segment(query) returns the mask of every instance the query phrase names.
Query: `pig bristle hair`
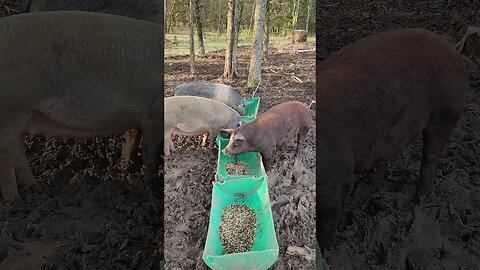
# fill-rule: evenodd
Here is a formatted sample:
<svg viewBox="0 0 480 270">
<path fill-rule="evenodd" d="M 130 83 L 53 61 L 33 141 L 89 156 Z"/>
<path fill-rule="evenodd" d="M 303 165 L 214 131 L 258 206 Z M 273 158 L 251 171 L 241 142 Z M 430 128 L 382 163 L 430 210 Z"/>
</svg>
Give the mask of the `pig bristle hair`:
<svg viewBox="0 0 480 270">
<path fill-rule="evenodd" d="M 202 97 L 194 96 L 172 96 L 170 97 L 165 97 L 168 98 L 174 98 L 172 97 L 179 98 L 185 98 L 202 99 L 212 101 L 220 104 L 226 107 L 230 110 L 239 115 L 241 115 L 238 112 L 229 106 L 216 100 Z"/>
</svg>

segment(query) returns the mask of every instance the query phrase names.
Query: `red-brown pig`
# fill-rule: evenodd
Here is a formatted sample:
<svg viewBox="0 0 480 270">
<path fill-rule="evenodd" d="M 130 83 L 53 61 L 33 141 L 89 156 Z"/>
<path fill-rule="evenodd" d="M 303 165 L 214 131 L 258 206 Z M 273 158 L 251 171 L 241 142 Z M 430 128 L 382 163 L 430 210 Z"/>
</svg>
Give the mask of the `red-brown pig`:
<svg viewBox="0 0 480 270">
<path fill-rule="evenodd" d="M 252 121 L 234 129 L 223 129 L 223 131 L 231 134 L 229 143 L 222 151 L 225 155 L 229 156 L 247 152 L 260 152 L 262 156 L 262 160 L 266 171 L 268 171 L 272 162 L 272 157 L 274 152 L 278 146 L 283 145 L 297 138 L 297 145 L 294 157 L 297 157 L 301 144 L 304 143 L 307 134 L 313 122 L 311 110 L 302 103 L 295 101 L 290 101 L 275 106 L 265 112 Z"/>
<path fill-rule="evenodd" d="M 336 227 L 342 214 L 345 199 L 354 182 L 356 173 L 365 172 L 384 164 L 409 146 L 418 135 L 423 135 L 423 153 L 419 181 L 413 198 L 417 200 L 432 191 L 435 172 L 443 147 L 464 111 L 465 95 L 468 82 L 465 60 L 446 39 L 432 32 L 422 29 L 403 29 L 378 34 L 362 39 L 342 49 L 322 62 L 318 64 L 316 77 L 317 127 L 316 137 L 317 157 L 316 207 L 317 229 L 317 238 L 322 249 L 327 249 L 332 246 Z"/>
</svg>

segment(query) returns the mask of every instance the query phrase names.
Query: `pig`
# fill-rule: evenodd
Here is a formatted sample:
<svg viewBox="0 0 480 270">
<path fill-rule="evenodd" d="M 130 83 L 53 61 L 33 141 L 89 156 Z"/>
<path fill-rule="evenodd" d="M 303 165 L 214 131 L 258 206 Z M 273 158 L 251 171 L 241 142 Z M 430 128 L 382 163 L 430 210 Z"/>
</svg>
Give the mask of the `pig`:
<svg viewBox="0 0 480 270">
<path fill-rule="evenodd" d="M 317 168 L 316 197 L 317 239 L 323 252 L 333 246 L 335 231 L 343 211 L 345 198 L 351 190 L 357 173 L 368 172 L 379 166 L 386 166 L 386 163 L 409 146 L 413 140 L 423 134 L 423 150 L 419 181 L 415 193 L 409 198 L 416 202 L 431 192 L 437 165 L 445 144 L 463 113 L 468 79 L 465 60 L 446 39 L 426 29 L 407 28 L 372 35 L 343 48 L 317 65 L 316 82 L 316 112 L 317 130 L 316 134 Z"/>
<path fill-rule="evenodd" d="M 24 134 L 63 138 L 90 138 L 116 134 L 140 126 L 143 132 L 143 151 L 145 187 L 149 190 L 163 192 L 163 184 L 158 176 L 158 167 L 161 162 L 162 141 L 159 137 L 163 129 L 163 56 L 163 27 L 159 24 L 108 14 L 79 11 L 55 11 L 49 12 L 26 13 L 0 18 L 0 190 L 5 200 L 11 201 L 19 196 L 15 177 L 27 186 L 35 186 L 35 179 L 24 152 Z"/>
<path fill-rule="evenodd" d="M 210 143 L 213 144 L 213 140 L 221 129 L 228 128 L 236 128 L 244 123 L 240 114 L 228 106 L 215 100 L 201 97 L 189 96 L 174 96 L 165 98 L 164 103 L 165 108 L 164 145 L 164 150 L 165 156 L 170 155 L 170 152 L 175 150 L 172 140 L 171 135 L 198 136 L 208 132 L 210 137 Z"/>
<path fill-rule="evenodd" d="M 231 107 L 235 110 L 242 115 L 244 114 L 244 109 L 247 104 L 246 100 L 239 93 L 234 90 L 234 88 L 228 85 L 217 83 L 183 83 L 174 88 L 174 96 L 196 96 L 208 98 L 216 100 L 225 104 Z"/>
<path fill-rule="evenodd" d="M 20 7 L 20 12 L 24 13 L 31 12 L 47 11 L 68 10 L 74 10 L 96 12 L 106 13 L 116 15 L 129 17 L 135 19 L 145 20 L 155 23 L 162 23 L 163 21 L 162 3 L 157 0 L 25 0 Z"/>
<path fill-rule="evenodd" d="M 161 2 L 157 0 L 25 0 L 22 4 L 19 12 L 26 13 L 45 11 L 68 10 L 75 10 L 105 13 L 149 21 L 155 23 L 162 23 L 163 14 Z M 123 135 L 125 141 L 123 145 L 121 161 L 120 164 L 121 168 L 126 169 L 131 160 L 132 156 L 137 154 L 142 135 L 140 127 L 126 131 Z"/>
<path fill-rule="evenodd" d="M 300 147 L 305 141 L 308 133 L 313 123 L 312 114 L 309 108 L 301 102 L 295 101 L 289 101 L 275 106 L 265 112 L 252 121 L 234 129 L 221 129 L 223 131 L 230 134 L 230 139 L 228 144 L 222 151 L 224 155 L 230 156 L 247 152 L 260 152 L 265 170 L 268 172 L 271 166 L 273 153 L 278 146 L 284 145 L 296 138 L 297 144 L 294 156 L 296 158 L 299 152 Z"/>
<path fill-rule="evenodd" d="M 174 91 L 174 96 L 198 96 L 213 99 L 223 103 L 231 107 L 235 110 L 240 114 L 243 115 L 244 113 L 245 106 L 249 104 L 239 93 L 234 90 L 234 88 L 228 85 L 216 83 L 184 83 L 177 86 Z M 204 136 L 202 146 L 205 146 L 206 140 L 208 136 Z M 210 148 L 213 148 L 213 144 L 210 144 Z"/>
</svg>

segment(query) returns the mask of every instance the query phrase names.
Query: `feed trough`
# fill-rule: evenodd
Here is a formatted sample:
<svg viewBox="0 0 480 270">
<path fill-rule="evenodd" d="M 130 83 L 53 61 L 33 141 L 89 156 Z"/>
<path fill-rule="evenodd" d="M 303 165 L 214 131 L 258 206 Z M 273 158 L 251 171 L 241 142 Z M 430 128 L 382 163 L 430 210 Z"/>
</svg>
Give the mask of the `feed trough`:
<svg viewBox="0 0 480 270">
<path fill-rule="evenodd" d="M 279 250 L 273 220 L 267 184 L 268 177 L 263 166 L 261 155 L 256 152 L 249 152 L 230 157 L 225 156 L 221 151 L 228 143 L 229 139 L 228 135 L 222 133 L 215 139 L 219 148 L 217 170 L 213 187 L 209 227 L 202 260 L 212 269 L 239 270 L 249 269 L 256 270 L 267 270 L 274 264 L 278 257 Z M 247 115 L 243 118 L 248 122 L 255 118 L 258 111 L 259 98 L 256 98 L 256 102 L 250 104 L 253 108 L 246 108 Z M 229 216 L 225 213 L 234 206 L 246 212 L 232 212 L 240 217 L 228 216 L 234 219 L 236 223 L 224 225 L 230 220 L 222 220 L 222 215 Z M 249 224 L 242 228 L 242 221 L 252 221 L 252 210 L 256 221 L 253 227 Z M 229 236 L 225 232 L 226 228 L 233 232 L 232 239 L 221 238 L 221 226 L 224 237 Z M 231 246 L 225 247 L 223 243 L 241 243 L 241 246 L 233 248 Z M 239 252 L 226 253 L 226 250 L 238 250 Z M 241 169 L 231 169 L 236 166 Z"/>
</svg>

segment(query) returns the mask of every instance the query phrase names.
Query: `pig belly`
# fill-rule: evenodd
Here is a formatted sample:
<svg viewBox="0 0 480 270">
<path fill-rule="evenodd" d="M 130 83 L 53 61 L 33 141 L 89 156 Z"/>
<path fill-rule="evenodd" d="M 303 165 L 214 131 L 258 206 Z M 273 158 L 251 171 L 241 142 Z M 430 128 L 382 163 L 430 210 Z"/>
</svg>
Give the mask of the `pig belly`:
<svg viewBox="0 0 480 270">
<path fill-rule="evenodd" d="M 355 153 L 356 172 L 365 172 L 370 170 L 389 161 L 397 155 L 404 151 L 415 139 L 421 135 L 428 122 L 428 118 L 426 115 L 423 117 L 419 117 L 415 119 L 410 119 L 399 126 L 379 132 L 373 129 L 370 135 L 364 133 L 365 137 L 357 140 L 357 142 L 361 142 L 362 147 L 359 151 Z"/>
<path fill-rule="evenodd" d="M 176 135 L 187 136 L 197 136 L 202 135 L 207 132 L 208 132 L 208 129 L 204 128 L 196 128 L 189 125 L 185 123 L 181 123 L 177 125 L 176 126 L 173 130 L 172 134 Z"/>
<path fill-rule="evenodd" d="M 99 124 L 95 121 L 90 122 L 86 121 L 82 121 L 82 127 L 74 126 L 70 126 L 64 123 L 58 122 L 48 117 L 41 113 L 35 112 L 27 123 L 25 128 L 25 132 L 33 136 L 36 135 L 41 135 L 47 137 L 70 138 L 89 138 L 106 136 L 122 132 L 128 129 L 136 126 L 132 125 L 127 126 L 111 122 L 109 123 Z M 124 118 L 120 118 L 117 120 L 124 120 Z"/>
</svg>

